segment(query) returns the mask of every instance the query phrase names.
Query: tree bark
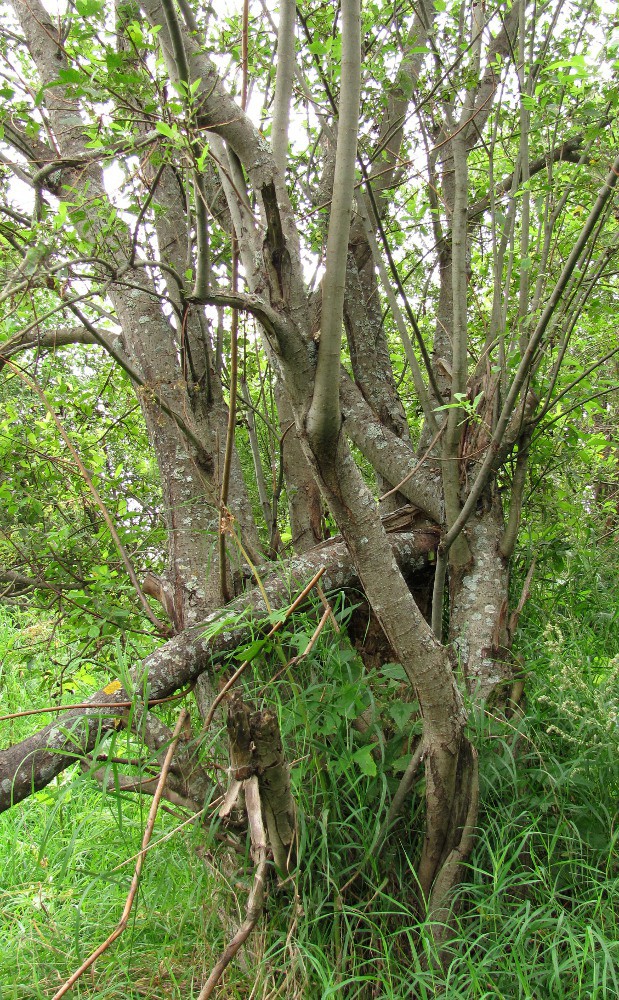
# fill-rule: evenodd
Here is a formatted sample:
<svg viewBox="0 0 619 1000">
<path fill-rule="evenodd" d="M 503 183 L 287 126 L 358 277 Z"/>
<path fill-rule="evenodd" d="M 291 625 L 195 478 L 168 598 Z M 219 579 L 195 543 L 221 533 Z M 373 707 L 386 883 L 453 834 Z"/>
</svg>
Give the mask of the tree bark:
<svg viewBox="0 0 619 1000">
<path fill-rule="evenodd" d="M 131 698 L 116 680 L 86 701 L 88 707 L 62 712 L 54 722 L 20 743 L 0 752 L 0 812 L 45 786 L 78 758 L 92 751 L 98 740 L 113 730 Z M 216 626 L 222 615 L 221 609 L 212 613 L 201 623 L 185 630 L 151 654 L 133 670 L 132 677 L 138 692 L 147 689 L 150 700 L 167 698 L 209 671 L 221 656 L 245 643 L 253 620 L 267 617 L 268 612 L 260 589 L 256 588 L 241 595 L 228 605 L 221 629 Z M 302 589 L 321 567 L 326 567 L 321 582 L 326 592 L 358 588 L 359 578 L 345 543 L 340 537 L 323 543 L 310 552 L 291 560 L 284 575 L 277 570 L 267 577 L 265 568 L 261 569 L 263 588 L 272 609 L 286 607 L 292 588 Z M 420 522 L 415 510 L 410 510 L 408 530 L 403 530 L 405 523 L 402 514 L 396 519 L 397 531 L 387 536 L 397 558 L 410 574 L 416 566 L 422 571 L 438 541 L 436 530 L 430 523 Z M 212 639 L 205 638 L 204 633 L 211 629 L 215 632 Z"/>
</svg>

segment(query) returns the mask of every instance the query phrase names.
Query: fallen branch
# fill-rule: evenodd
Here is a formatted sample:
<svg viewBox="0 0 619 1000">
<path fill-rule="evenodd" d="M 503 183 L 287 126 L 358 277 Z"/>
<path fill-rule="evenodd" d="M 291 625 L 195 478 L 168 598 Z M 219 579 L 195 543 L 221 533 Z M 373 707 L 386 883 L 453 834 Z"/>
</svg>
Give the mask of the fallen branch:
<svg viewBox="0 0 619 1000">
<path fill-rule="evenodd" d="M 45 787 L 72 762 L 91 752 L 103 735 L 115 728 L 115 719 L 125 711 L 130 696 L 117 679 L 88 699 L 82 707 L 66 711 L 53 723 L 14 746 L 0 752 L 0 812 Z M 257 588 L 241 595 L 223 610 L 216 611 L 202 623 L 172 638 L 138 664 L 131 675 L 137 691 L 142 691 L 146 680 L 150 697 L 149 704 L 168 697 L 195 680 L 200 674 L 209 670 L 217 659 L 246 642 L 248 630 L 267 613 L 262 595 Z M 359 587 L 358 577 L 345 543 L 337 538 L 323 543 L 303 555 L 293 559 L 264 580 L 264 590 L 272 607 L 279 608 L 289 603 L 291 587 L 300 589 L 323 567 L 322 585 L 325 591 L 339 591 Z M 415 508 L 406 508 L 384 519 L 386 527 L 394 526 L 397 530 L 389 535 L 398 564 L 408 573 L 423 568 L 438 542 L 438 530 L 429 522 L 420 521 Z M 208 628 L 212 637 L 204 637 Z"/>
</svg>

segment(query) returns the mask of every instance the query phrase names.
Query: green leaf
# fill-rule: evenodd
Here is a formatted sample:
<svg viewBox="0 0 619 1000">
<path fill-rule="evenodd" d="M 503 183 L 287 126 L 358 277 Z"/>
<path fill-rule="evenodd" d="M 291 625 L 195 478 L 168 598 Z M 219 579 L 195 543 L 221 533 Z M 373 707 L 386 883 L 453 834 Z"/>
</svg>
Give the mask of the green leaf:
<svg viewBox="0 0 619 1000">
<path fill-rule="evenodd" d="M 167 138 L 174 140 L 178 139 L 178 129 L 176 125 L 170 126 L 164 122 L 157 122 L 155 126 L 155 130 Z"/>
<path fill-rule="evenodd" d="M 55 85 L 65 85 L 85 82 L 85 74 L 79 70 L 72 68 L 59 69 L 58 75 L 58 79 Z"/>
<path fill-rule="evenodd" d="M 283 609 L 275 610 L 269 614 L 267 620 L 270 624 L 274 625 L 278 623 L 285 622 L 287 617 L 287 609 Z"/>
<path fill-rule="evenodd" d="M 141 27 L 137 21 L 134 21 L 127 25 L 126 30 L 127 34 L 137 48 L 142 48 L 145 44 L 145 38 Z"/>
<path fill-rule="evenodd" d="M 558 60 L 551 63 L 544 68 L 546 73 L 558 68 L 573 68 L 581 70 L 585 70 L 586 66 L 584 57 L 581 53 L 570 58 Z"/>
<path fill-rule="evenodd" d="M 389 713 L 399 730 L 403 730 L 410 719 L 413 712 L 417 710 L 418 706 L 414 703 L 398 702 L 394 702 L 389 707 Z"/>
<path fill-rule="evenodd" d="M 264 647 L 267 641 L 266 639 L 259 639 L 240 649 L 234 654 L 234 658 L 242 663 L 247 660 L 251 661 Z"/>
<path fill-rule="evenodd" d="M 369 777 L 375 777 L 377 773 L 377 766 L 372 753 L 375 745 L 362 747 L 352 755 L 352 761 L 358 766 L 362 773 Z"/>
<path fill-rule="evenodd" d="M 103 4 L 98 0 L 76 0 L 76 8 L 79 14 L 84 17 L 91 17 L 100 13 L 103 8 Z"/>
<path fill-rule="evenodd" d="M 408 679 L 405 671 L 401 664 L 397 663 L 386 663 L 380 669 L 380 673 L 386 678 L 399 681 L 407 681 Z"/>
<path fill-rule="evenodd" d="M 314 55 L 318 56 L 328 54 L 329 48 L 326 44 L 319 40 L 315 38 L 308 46 L 309 51 Z"/>
</svg>

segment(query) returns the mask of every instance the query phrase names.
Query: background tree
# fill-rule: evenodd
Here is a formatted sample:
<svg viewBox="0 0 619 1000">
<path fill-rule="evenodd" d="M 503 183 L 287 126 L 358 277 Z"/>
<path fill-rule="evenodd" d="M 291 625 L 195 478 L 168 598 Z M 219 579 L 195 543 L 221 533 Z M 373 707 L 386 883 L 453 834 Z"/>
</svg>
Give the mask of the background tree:
<svg viewBox="0 0 619 1000">
<path fill-rule="evenodd" d="M 473 705 L 510 705 L 521 694 L 521 667 L 511 648 L 528 585 L 510 604 L 510 566 L 518 535 L 532 449 L 565 406 L 586 395 L 617 349 L 592 335 L 589 353 L 580 332 L 602 314 L 604 281 L 612 286 L 617 234 L 614 200 L 619 164 L 614 151 L 615 67 L 599 8 L 559 2 L 540 9 L 518 2 L 487 10 L 480 4 L 369 5 L 343 0 L 338 10 L 281 4 L 278 28 L 263 8 L 225 17 L 164 0 L 108 7 L 90 0 L 57 17 L 35 0 L 15 1 L 13 24 L 5 39 L 4 114 L 5 373 L 59 434 L 53 448 L 72 455 L 147 622 L 164 639 L 144 662 L 151 700 L 194 682 L 203 717 L 212 718 L 211 654 L 241 642 L 242 624 L 214 635 L 222 606 L 262 613 L 289 603 L 288 587 L 264 565 L 291 537 L 290 574 L 301 590 L 322 562 L 331 589 L 360 584 L 379 638 L 378 660 L 400 662 L 419 707 L 421 726 L 397 803 L 424 765 L 426 813 L 413 890 L 434 919 L 442 920 L 473 841 L 478 799 L 476 753 L 466 737 L 463 693 Z M 133 383 L 158 471 L 167 543 L 165 570 L 144 576 L 118 530 L 119 485 L 128 494 L 130 476 L 117 470 L 116 503 L 102 497 L 92 477 L 101 456 L 91 454 L 76 412 L 60 413 L 58 376 L 52 403 L 41 387 L 42 354 L 71 343 L 89 344 L 87 357 L 75 363 L 75 386 L 84 386 L 101 347 Z M 0 803 L 5 808 L 46 784 L 74 759 L 76 739 L 85 754 L 114 719 L 98 717 L 96 705 L 127 702 L 127 690 L 95 693 L 86 718 L 82 709 L 1 753 Z M 64 569 L 30 571 L 29 586 L 42 587 L 42 575 L 60 596 L 66 572 L 92 594 L 77 553 L 64 552 Z M 201 802 L 207 782 L 204 772 L 180 765 L 176 794 Z M 21 573 L 35 559 L 9 539 L 4 576 Z M 159 750 L 171 736 L 150 713 L 142 723 Z M 436 558 L 430 602 L 427 577 L 413 579 L 428 551 Z M 326 511 L 344 543 L 323 547 Z M 162 622 L 147 596 L 157 597 L 170 623 Z M 200 622 L 211 622 L 212 645 L 206 643 Z M 284 482 L 289 519 L 280 512 Z"/>
</svg>

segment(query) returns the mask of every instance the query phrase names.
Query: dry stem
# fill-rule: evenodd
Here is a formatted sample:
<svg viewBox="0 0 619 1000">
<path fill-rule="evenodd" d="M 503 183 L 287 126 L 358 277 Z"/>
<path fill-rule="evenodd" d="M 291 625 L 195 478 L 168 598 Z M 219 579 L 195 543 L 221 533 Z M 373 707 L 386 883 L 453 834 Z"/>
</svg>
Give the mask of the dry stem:
<svg viewBox="0 0 619 1000">
<path fill-rule="evenodd" d="M 120 921 L 115 929 L 103 943 L 96 948 L 55 994 L 52 1000 L 58 1000 L 66 994 L 84 973 L 107 949 L 122 933 L 127 925 L 135 896 L 136 896 L 146 851 L 152 835 L 157 813 L 176 746 L 188 711 L 183 707 L 177 721 L 173 734 L 172 740 L 165 757 L 156 791 L 150 808 L 146 825 L 130 888 Z"/>
</svg>

